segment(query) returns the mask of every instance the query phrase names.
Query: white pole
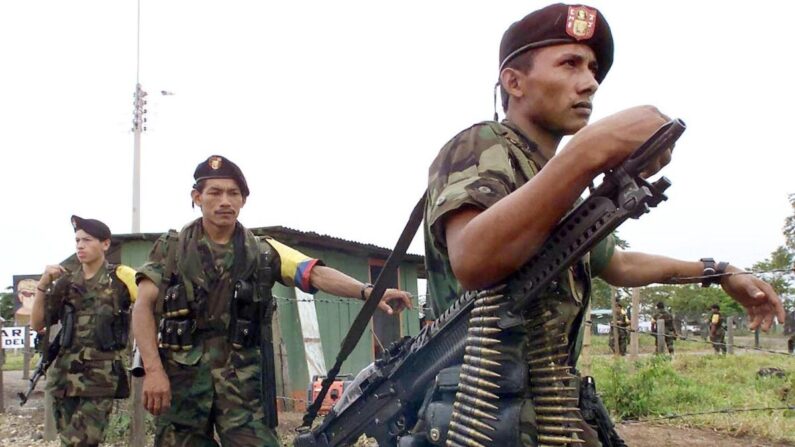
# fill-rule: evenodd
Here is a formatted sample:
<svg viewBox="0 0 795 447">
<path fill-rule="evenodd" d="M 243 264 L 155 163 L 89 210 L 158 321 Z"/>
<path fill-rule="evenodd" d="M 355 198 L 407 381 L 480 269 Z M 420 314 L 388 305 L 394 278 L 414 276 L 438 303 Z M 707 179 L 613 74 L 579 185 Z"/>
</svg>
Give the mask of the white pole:
<svg viewBox="0 0 795 447">
<path fill-rule="evenodd" d="M 140 0 L 138 0 L 137 17 L 137 37 L 136 60 L 136 86 L 134 96 L 134 115 L 133 119 L 134 145 L 133 178 L 132 233 L 140 233 L 140 189 L 141 161 L 140 144 L 142 131 L 146 130 L 145 124 L 146 104 L 145 98 L 147 94 L 142 88 L 139 80 L 140 66 Z"/>
</svg>

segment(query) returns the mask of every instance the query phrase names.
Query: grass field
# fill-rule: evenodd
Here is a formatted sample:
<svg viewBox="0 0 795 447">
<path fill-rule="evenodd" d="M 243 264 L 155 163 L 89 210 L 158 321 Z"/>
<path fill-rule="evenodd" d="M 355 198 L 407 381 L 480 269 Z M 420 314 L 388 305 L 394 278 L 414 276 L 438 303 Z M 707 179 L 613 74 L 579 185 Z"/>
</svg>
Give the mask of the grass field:
<svg viewBox="0 0 795 447">
<path fill-rule="evenodd" d="M 655 423 L 714 429 L 738 435 L 753 435 L 776 441 L 795 442 L 795 356 L 756 353 L 727 356 L 682 353 L 672 358 L 665 356 L 651 356 L 634 363 L 624 358 L 596 357 L 593 361 L 593 372 L 599 391 L 608 407 L 619 420 L 653 420 L 663 416 L 719 410 L 777 407 L 790 406 L 790 410 L 770 410 L 714 414 L 672 419 L 658 419 Z M 785 371 L 785 377 L 757 377 L 759 369 L 772 367 Z"/>
<path fill-rule="evenodd" d="M 690 335 L 687 339 L 679 338 L 674 341 L 674 349 L 675 353 L 684 352 L 709 352 L 713 351 L 711 343 L 699 336 Z M 786 351 L 786 337 L 780 334 L 770 335 L 765 334 L 760 337 L 760 348 L 781 351 Z M 608 342 L 609 338 L 607 335 L 597 335 L 591 337 L 591 353 L 595 355 L 606 354 L 612 354 L 609 348 Z M 641 333 L 638 338 L 639 342 L 639 353 L 644 354 L 650 354 L 655 352 L 655 343 L 656 337 L 646 333 Z M 754 338 L 753 334 L 746 331 L 734 336 L 734 342 L 735 346 L 743 346 L 750 347 L 754 346 Z M 737 348 L 735 352 L 739 353 L 748 352 L 748 350 Z"/>
<path fill-rule="evenodd" d="M 8 371 L 23 370 L 23 365 L 24 357 L 21 352 L 8 351 L 5 356 L 5 362 L 2 368 L 3 370 Z M 35 368 L 39 360 L 39 354 L 34 354 L 31 359 L 30 366 L 31 373 Z"/>
</svg>

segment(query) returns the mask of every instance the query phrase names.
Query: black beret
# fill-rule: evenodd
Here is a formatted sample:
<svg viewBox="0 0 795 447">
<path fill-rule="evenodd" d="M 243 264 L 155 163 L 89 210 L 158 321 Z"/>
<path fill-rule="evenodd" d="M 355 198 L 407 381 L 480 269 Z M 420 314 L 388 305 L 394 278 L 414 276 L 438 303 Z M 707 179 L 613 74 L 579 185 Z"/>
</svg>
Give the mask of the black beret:
<svg viewBox="0 0 795 447">
<path fill-rule="evenodd" d="M 75 215 L 71 215 L 71 221 L 74 231 L 82 230 L 101 241 L 103 241 L 111 238 L 111 232 L 108 226 L 104 223 L 95 219 L 85 219 Z"/>
<path fill-rule="evenodd" d="M 216 155 L 212 155 L 207 160 L 200 163 L 196 168 L 194 172 L 194 179 L 197 184 L 203 180 L 218 178 L 229 178 L 235 180 L 239 187 L 243 196 L 246 197 L 250 194 L 244 175 L 238 166 L 231 161 L 222 156 Z"/>
<path fill-rule="evenodd" d="M 614 48 L 612 35 L 607 21 L 597 9 L 582 5 L 566 5 L 558 2 L 533 12 L 513 24 L 505 31 L 500 44 L 500 73 L 510 60 L 527 50 L 547 46 L 574 43 L 585 44 L 593 50 L 598 62 L 597 81 L 601 83 L 612 65 Z"/>
</svg>

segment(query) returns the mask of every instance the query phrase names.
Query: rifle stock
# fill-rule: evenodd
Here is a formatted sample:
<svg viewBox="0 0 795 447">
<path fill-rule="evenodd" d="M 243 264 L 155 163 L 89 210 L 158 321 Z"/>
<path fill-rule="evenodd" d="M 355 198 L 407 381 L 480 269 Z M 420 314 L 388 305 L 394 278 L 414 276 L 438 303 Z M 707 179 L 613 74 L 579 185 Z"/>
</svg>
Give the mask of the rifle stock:
<svg viewBox="0 0 795 447">
<path fill-rule="evenodd" d="M 30 384 L 28 389 L 25 393 L 21 392 L 17 394 L 20 400 L 20 406 L 23 406 L 28 401 L 30 396 L 36 388 L 37 384 L 41 377 L 46 375 L 46 372 L 59 353 L 61 348 L 61 338 L 63 326 L 56 335 L 52 342 L 50 342 L 46 350 L 44 350 L 33 374 L 29 380 Z"/>
</svg>

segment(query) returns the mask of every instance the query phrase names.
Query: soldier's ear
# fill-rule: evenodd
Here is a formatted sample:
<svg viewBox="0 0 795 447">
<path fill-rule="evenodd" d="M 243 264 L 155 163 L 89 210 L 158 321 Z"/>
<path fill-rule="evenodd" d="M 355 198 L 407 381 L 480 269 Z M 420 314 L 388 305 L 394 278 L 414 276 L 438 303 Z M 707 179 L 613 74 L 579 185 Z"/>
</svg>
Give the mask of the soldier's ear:
<svg viewBox="0 0 795 447">
<path fill-rule="evenodd" d="M 509 96 L 520 98 L 524 95 L 520 81 L 520 77 L 524 75 L 521 72 L 511 67 L 506 67 L 500 74 L 500 83 L 502 87 Z"/>
<path fill-rule="evenodd" d="M 192 206 L 197 206 L 201 209 L 201 194 L 198 190 L 194 189 L 191 190 Z"/>
<path fill-rule="evenodd" d="M 111 244 L 111 240 L 110 239 L 106 239 L 106 240 L 101 241 L 103 252 L 107 252 L 108 251 Z"/>
</svg>

